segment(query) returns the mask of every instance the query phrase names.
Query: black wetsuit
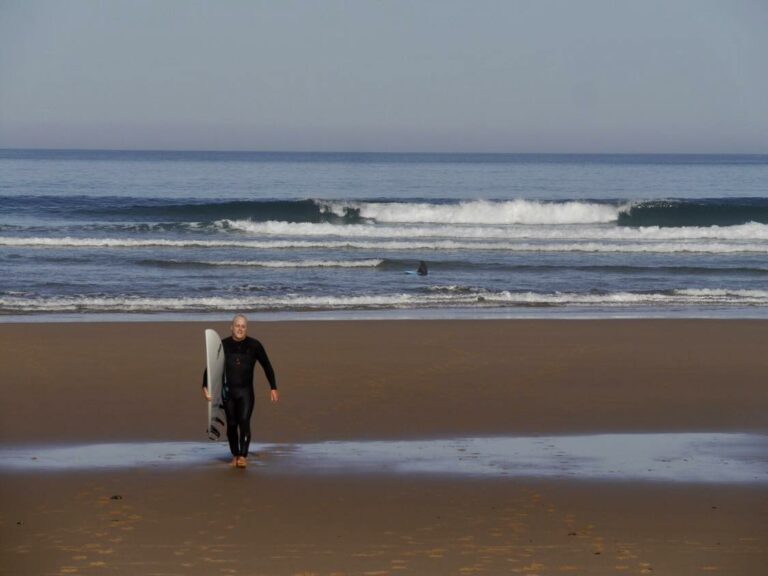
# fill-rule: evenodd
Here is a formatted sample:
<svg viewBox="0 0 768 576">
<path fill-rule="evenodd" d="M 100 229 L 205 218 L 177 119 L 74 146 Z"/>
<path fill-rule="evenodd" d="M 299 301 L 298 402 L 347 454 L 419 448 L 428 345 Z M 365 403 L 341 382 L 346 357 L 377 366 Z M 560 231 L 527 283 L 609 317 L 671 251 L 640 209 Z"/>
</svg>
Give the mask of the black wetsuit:
<svg viewBox="0 0 768 576">
<path fill-rule="evenodd" d="M 222 340 L 225 357 L 224 383 L 222 389 L 222 399 L 227 421 L 227 437 L 233 457 L 247 456 L 251 437 L 250 420 L 254 405 L 253 375 L 256 362 L 260 363 L 272 390 L 277 389 L 274 371 L 264 348 L 258 340 L 248 337 L 241 341 L 235 341 L 231 336 Z M 207 374 L 203 375 L 203 387 L 207 386 Z"/>
</svg>

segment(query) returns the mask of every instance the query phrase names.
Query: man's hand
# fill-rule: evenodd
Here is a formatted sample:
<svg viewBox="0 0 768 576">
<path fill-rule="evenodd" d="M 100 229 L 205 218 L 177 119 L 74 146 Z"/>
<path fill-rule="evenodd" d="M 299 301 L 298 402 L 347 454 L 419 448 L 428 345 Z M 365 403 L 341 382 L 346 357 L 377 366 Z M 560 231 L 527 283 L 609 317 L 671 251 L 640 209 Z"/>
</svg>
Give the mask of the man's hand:
<svg viewBox="0 0 768 576">
<path fill-rule="evenodd" d="M 272 403 L 277 403 L 279 400 L 279 395 L 277 390 L 273 389 L 270 393 L 270 399 Z"/>
<path fill-rule="evenodd" d="M 212 398 L 207 387 L 203 387 L 202 389 L 205 400 L 210 401 L 211 401 Z"/>
</svg>

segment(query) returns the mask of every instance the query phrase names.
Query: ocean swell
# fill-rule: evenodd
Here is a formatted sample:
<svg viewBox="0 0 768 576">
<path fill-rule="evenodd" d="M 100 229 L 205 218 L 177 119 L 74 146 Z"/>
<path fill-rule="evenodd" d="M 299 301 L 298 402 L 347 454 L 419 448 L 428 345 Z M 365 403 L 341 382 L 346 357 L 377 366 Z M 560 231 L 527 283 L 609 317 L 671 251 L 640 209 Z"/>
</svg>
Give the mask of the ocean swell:
<svg viewBox="0 0 768 576">
<path fill-rule="evenodd" d="M 648 226 L 673 227 L 733 226 L 754 222 L 768 224 L 768 198 L 729 198 L 722 199 L 659 200 L 636 203 L 627 209 L 619 212 L 618 224 L 622 226 L 646 227 Z"/>
</svg>

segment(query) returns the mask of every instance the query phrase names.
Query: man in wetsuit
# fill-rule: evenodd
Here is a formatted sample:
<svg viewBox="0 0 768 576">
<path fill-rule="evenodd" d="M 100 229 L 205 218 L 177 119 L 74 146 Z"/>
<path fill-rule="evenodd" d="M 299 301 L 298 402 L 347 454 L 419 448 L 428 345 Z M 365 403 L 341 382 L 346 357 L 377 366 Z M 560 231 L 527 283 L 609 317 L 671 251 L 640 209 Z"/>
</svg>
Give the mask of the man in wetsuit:
<svg viewBox="0 0 768 576">
<path fill-rule="evenodd" d="M 232 465 L 241 468 L 246 468 L 251 435 L 250 420 L 254 405 L 254 397 L 253 380 L 255 364 L 260 363 L 270 385 L 270 398 L 273 403 L 279 400 L 274 371 L 264 348 L 258 340 L 247 336 L 247 318 L 242 315 L 236 315 L 233 319 L 231 327 L 231 336 L 222 340 L 225 357 L 224 383 L 222 389 L 222 397 L 227 423 L 227 436 L 231 452 L 233 456 Z M 207 387 L 207 374 L 203 376 L 203 394 L 209 402 L 211 397 Z"/>
</svg>

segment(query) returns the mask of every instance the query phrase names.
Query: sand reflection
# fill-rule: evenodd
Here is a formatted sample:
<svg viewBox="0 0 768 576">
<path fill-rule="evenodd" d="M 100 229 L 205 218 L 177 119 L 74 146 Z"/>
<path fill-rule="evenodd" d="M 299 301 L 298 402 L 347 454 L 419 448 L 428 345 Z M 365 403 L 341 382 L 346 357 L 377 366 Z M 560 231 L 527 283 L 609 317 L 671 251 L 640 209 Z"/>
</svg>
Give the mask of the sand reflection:
<svg viewBox="0 0 768 576">
<path fill-rule="evenodd" d="M 768 436 L 756 434 L 710 433 L 639 433 L 522 437 L 507 436 L 385 441 L 346 441 L 254 446 L 250 470 L 271 474 L 334 473 L 455 475 L 497 477 L 523 477 L 711 483 L 768 483 Z M 133 443 L 83 444 L 57 446 L 7 446 L 0 449 L 0 471 L 70 471 L 100 469 L 204 467 L 222 466 L 228 459 L 227 445 L 219 443 L 182 442 L 137 442 Z"/>
</svg>

